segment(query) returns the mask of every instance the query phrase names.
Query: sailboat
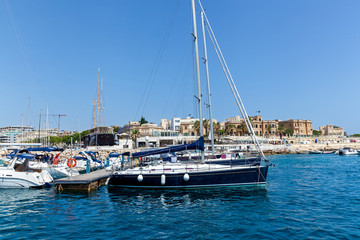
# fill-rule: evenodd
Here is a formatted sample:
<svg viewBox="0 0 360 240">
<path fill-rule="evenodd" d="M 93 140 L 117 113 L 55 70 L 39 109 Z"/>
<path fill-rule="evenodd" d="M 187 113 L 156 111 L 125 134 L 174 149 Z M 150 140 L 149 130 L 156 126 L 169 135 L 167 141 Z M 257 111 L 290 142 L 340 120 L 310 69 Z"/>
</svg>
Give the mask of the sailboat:
<svg viewBox="0 0 360 240">
<path fill-rule="evenodd" d="M 145 166 L 136 167 L 124 170 L 115 171 L 108 179 L 107 184 L 111 186 L 151 188 L 190 188 L 247 185 L 265 185 L 269 166 L 254 133 L 249 119 L 243 104 L 219 47 L 216 50 L 220 61 L 238 106 L 247 126 L 255 145 L 261 156 L 261 163 L 257 164 L 229 165 L 205 163 L 204 141 L 203 130 L 202 105 L 202 96 L 201 92 L 199 58 L 197 31 L 196 25 L 195 0 L 191 0 L 193 25 L 193 32 L 195 48 L 197 85 L 198 95 L 197 95 L 199 111 L 200 137 L 196 142 L 189 144 L 174 146 L 167 148 L 151 150 L 143 152 L 133 153 L 131 157 L 136 162 L 144 157 L 159 154 L 190 150 L 201 150 L 201 162 L 162 162 L 159 164 L 149 164 Z M 201 8 L 202 24 L 204 24 L 204 18 L 207 22 L 207 27 L 210 29 L 214 46 L 218 46 L 215 36 L 214 36 L 201 4 L 199 0 L 199 4 Z M 203 36 L 205 30 L 203 26 Z"/>
</svg>

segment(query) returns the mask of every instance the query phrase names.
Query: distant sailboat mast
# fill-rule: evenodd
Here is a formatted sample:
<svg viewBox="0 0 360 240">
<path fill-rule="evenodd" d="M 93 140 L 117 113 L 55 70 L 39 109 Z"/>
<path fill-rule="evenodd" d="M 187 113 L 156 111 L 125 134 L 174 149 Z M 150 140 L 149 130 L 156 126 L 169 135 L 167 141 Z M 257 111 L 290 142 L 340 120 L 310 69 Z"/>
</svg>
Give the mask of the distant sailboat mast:
<svg viewBox="0 0 360 240">
<path fill-rule="evenodd" d="M 199 57 L 198 45 L 197 32 L 196 22 L 195 5 L 195 1 L 193 0 L 191 0 L 192 8 L 193 27 L 194 32 L 193 32 L 195 47 L 196 67 L 197 78 L 198 96 L 197 96 L 199 107 L 199 118 L 200 132 L 200 136 L 203 137 L 203 124 L 202 105 L 202 98 L 201 89 L 200 76 Z M 205 158 L 204 151 L 202 151 L 201 154 L 201 161 L 204 162 L 205 162 Z"/>
<path fill-rule="evenodd" d="M 95 128 L 95 120 L 96 112 L 95 114 L 96 104 L 96 100 L 94 97 L 93 111 L 93 117 L 92 128 Z"/>
<path fill-rule="evenodd" d="M 96 113 L 96 127 L 100 126 L 99 125 L 99 98 L 100 82 L 100 68 L 98 68 L 98 80 L 97 95 L 97 106 L 96 110 L 97 108 Z"/>
<path fill-rule="evenodd" d="M 100 122 L 100 126 L 102 127 L 103 121 L 103 78 L 101 78 L 101 93 L 100 97 L 101 95 L 100 100 L 101 101 L 100 108 L 100 115 L 101 113 L 100 120 L 101 118 Z"/>
</svg>

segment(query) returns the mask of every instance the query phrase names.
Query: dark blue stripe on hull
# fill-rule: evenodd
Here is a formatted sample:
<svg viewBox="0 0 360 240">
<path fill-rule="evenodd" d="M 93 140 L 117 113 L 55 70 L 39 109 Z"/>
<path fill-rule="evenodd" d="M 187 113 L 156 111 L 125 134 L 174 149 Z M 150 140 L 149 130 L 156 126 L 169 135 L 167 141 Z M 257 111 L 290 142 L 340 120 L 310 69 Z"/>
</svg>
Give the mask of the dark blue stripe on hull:
<svg viewBox="0 0 360 240">
<path fill-rule="evenodd" d="M 131 187 L 176 188 L 181 187 L 185 188 L 192 187 L 209 187 L 220 186 L 245 185 L 264 184 L 266 181 L 268 166 L 262 166 L 258 168 L 235 169 L 222 171 L 200 172 L 192 172 L 188 173 L 191 178 L 187 181 L 184 180 L 184 173 L 178 174 L 165 174 L 166 177 L 164 186 L 161 183 L 161 174 L 142 174 L 143 178 L 142 183 L 137 180 L 138 174 L 113 174 L 109 180 L 109 185 Z"/>
</svg>

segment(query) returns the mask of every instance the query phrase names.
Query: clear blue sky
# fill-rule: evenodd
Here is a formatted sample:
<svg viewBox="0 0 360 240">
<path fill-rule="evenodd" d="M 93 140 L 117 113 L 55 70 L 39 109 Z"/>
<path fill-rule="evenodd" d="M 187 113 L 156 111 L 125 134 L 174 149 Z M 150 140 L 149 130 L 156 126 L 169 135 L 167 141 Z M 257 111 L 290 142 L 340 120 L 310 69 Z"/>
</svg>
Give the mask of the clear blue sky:
<svg viewBox="0 0 360 240">
<path fill-rule="evenodd" d="M 0 126 L 21 125 L 21 113 L 26 123 L 29 98 L 30 102 L 29 122 L 37 128 L 40 109 L 44 113 L 48 104 L 50 114 L 67 114 L 61 121 L 61 128 L 70 130 L 87 129 L 91 126 L 93 103 L 96 93 L 98 67 L 104 80 L 104 125 L 124 125 L 130 120 L 139 120 L 142 114 L 148 121 L 159 123 L 161 118 L 196 116 L 193 95 L 195 90 L 190 7 L 190 0 L 118 1 L 52 1 L 0 0 L 0 75 L 1 83 Z M 359 133 L 360 113 L 359 109 L 360 69 L 360 1 L 304 0 L 284 1 L 202 0 L 209 18 L 249 114 L 253 115 L 259 110 L 265 120 L 278 119 L 311 119 L 315 128 L 326 123 L 342 126 L 349 133 Z M 239 113 L 214 52 L 208 39 L 210 73 L 214 119 L 221 121 Z M 50 127 L 57 127 L 57 118 L 50 117 Z"/>
</svg>

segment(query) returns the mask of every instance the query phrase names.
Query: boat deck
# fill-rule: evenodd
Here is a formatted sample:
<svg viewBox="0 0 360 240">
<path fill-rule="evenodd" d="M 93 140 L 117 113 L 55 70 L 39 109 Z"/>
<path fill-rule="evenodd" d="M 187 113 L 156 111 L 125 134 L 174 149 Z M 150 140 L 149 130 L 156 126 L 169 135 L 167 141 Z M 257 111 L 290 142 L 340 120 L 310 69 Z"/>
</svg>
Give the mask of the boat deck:
<svg viewBox="0 0 360 240">
<path fill-rule="evenodd" d="M 57 191 L 63 191 L 67 190 L 76 191 L 90 191 L 98 188 L 102 186 L 106 183 L 107 178 L 112 174 L 112 171 L 106 171 L 106 169 L 102 169 L 100 170 L 94 171 L 87 174 L 78 175 L 78 176 L 64 178 L 56 180 L 54 182 Z"/>
</svg>

